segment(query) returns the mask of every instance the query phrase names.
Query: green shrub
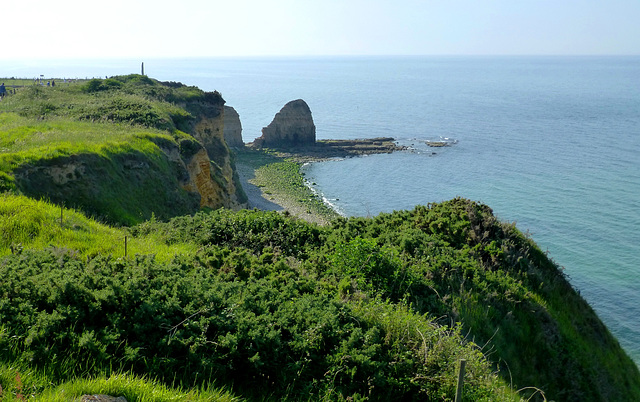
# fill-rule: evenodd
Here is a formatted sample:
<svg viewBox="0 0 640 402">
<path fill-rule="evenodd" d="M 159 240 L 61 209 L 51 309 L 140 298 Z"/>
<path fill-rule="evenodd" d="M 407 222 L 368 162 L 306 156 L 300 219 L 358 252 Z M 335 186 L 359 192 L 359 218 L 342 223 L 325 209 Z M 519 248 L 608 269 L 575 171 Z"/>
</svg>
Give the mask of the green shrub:
<svg viewBox="0 0 640 402">
<path fill-rule="evenodd" d="M 183 216 L 174 218 L 167 222 L 147 222 L 130 229 L 133 235 L 142 235 L 150 233 L 156 233 L 164 238 L 167 243 L 192 241 L 204 245 L 211 244 L 222 245 L 233 248 L 240 247 L 251 250 L 255 253 L 260 253 L 267 248 L 281 254 L 289 256 L 304 257 L 307 251 L 318 246 L 321 241 L 322 228 L 300 221 L 289 219 L 275 212 L 270 212 L 243 210 L 236 212 L 224 209 L 206 212 L 202 211 L 192 216 Z"/>
<path fill-rule="evenodd" d="M 97 79 L 91 79 L 85 84 L 83 88 L 85 92 L 92 93 L 102 91 L 106 91 L 112 89 L 118 89 L 123 86 L 122 82 L 115 79 L 107 79 L 103 80 Z"/>
<path fill-rule="evenodd" d="M 2 192 L 11 191 L 15 189 L 15 179 L 10 175 L 3 171 L 0 171 L 0 193 Z"/>
<path fill-rule="evenodd" d="M 4 326 L 1 349 L 17 351 L 13 358 L 49 370 L 58 380 L 77 375 L 96 375 L 106 370 L 127 370 L 186 385 L 216 377 L 250 396 L 271 395 L 296 399 L 330 394 L 351 397 L 363 396 L 373 400 L 421 400 L 430 395 L 452 398 L 456 360 L 462 356 L 472 361 L 469 371 L 471 377 L 483 378 L 467 390 L 468 395 L 490 395 L 492 384 L 499 384 L 486 362 L 471 343 L 465 347 L 459 331 L 444 330 L 426 318 L 413 315 L 405 308 L 374 300 L 355 305 L 337 299 L 317 286 L 313 279 L 302 275 L 283 260 L 267 259 L 261 261 L 245 251 L 208 246 L 205 252 L 210 258 L 178 258 L 165 265 L 145 256 L 127 260 L 100 256 L 89 260 L 79 259 L 66 250 L 24 251 L 22 255 L 6 257 L 1 265 L 0 312 Z M 417 326 L 409 336 L 396 325 L 393 316 Z M 440 366 L 449 361 L 444 372 Z"/>
<path fill-rule="evenodd" d="M 102 80 L 98 79 L 90 79 L 85 85 L 84 90 L 89 93 L 93 92 L 97 92 L 104 89 L 102 85 Z"/>
</svg>

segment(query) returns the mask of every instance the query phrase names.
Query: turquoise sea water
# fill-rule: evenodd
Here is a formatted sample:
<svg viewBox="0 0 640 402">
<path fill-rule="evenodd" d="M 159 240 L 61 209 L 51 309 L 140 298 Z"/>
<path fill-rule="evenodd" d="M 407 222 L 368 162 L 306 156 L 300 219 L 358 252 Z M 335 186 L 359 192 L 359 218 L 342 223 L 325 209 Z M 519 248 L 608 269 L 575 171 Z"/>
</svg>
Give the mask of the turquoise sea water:
<svg viewBox="0 0 640 402">
<path fill-rule="evenodd" d="M 287 101 L 302 98 L 311 106 L 319 139 L 391 136 L 411 147 L 411 151 L 310 164 L 305 169 L 308 180 L 338 211 L 346 215 L 367 216 L 461 196 L 488 204 L 502 220 L 515 221 L 521 230 L 530 232 L 534 240 L 559 264 L 636 362 L 640 361 L 640 57 L 383 57 L 369 58 L 145 60 L 145 72 L 153 78 L 196 85 L 205 90 L 217 90 L 240 114 L 245 142 L 252 141 Z M 0 63 L 0 76 L 101 77 L 140 71 L 140 60 Z M 428 148 L 423 141 L 446 136 L 459 142 L 448 148 Z"/>
</svg>

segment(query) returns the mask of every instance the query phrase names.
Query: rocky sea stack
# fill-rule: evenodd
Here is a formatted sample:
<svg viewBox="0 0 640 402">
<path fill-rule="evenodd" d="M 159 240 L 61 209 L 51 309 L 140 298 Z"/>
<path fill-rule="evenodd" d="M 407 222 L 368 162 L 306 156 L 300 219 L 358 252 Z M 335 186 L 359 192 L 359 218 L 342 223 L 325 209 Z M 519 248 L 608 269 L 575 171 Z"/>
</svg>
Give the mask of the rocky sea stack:
<svg viewBox="0 0 640 402">
<path fill-rule="evenodd" d="M 283 148 L 313 145 L 316 140 L 316 128 L 312 116 L 310 108 L 304 100 L 298 99 L 287 103 L 275 116 L 272 122 L 266 127 L 262 128 L 262 136 L 256 139 L 253 144 L 257 148 L 269 147 L 278 148 Z"/>
</svg>

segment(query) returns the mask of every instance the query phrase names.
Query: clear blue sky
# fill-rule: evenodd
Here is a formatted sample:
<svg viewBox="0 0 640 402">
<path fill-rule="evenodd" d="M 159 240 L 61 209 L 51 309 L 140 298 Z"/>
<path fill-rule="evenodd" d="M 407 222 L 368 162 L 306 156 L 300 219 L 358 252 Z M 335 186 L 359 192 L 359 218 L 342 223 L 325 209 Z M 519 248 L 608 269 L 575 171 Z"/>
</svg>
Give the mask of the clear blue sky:
<svg viewBox="0 0 640 402">
<path fill-rule="evenodd" d="M 114 0 L 98 1 L 76 0 L 10 0 L 0 8 L 3 40 L 0 57 L 16 59 L 35 58 L 185 57 L 292 55 L 509 55 L 640 54 L 640 0 L 324 0 Z"/>
</svg>

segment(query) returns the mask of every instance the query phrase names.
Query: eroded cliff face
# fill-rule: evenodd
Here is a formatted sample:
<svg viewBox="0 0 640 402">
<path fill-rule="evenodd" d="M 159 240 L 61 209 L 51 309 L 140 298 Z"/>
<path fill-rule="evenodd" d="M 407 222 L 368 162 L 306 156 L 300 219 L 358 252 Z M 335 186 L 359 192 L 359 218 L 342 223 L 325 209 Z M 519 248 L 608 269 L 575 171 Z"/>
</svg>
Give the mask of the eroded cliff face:
<svg viewBox="0 0 640 402">
<path fill-rule="evenodd" d="M 224 205 L 226 200 L 221 190 L 212 178 L 211 162 L 204 147 L 201 151 L 197 152 L 185 166 L 189 175 L 189 180 L 183 184 L 183 189 L 191 192 L 198 193 L 200 197 L 200 207 L 209 207 L 214 208 L 218 205 Z"/>
<path fill-rule="evenodd" d="M 123 224 L 134 224 L 155 216 L 163 220 L 180 215 L 190 214 L 203 207 L 216 208 L 239 208 L 243 206 L 238 196 L 230 155 L 219 150 L 217 161 L 212 161 L 209 153 L 202 144 L 187 136 L 176 142 L 166 140 L 155 142 L 159 149 L 152 154 L 131 150 L 106 157 L 102 155 L 87 153 L 41 161 L 34 165 L 25 165 L 14 172 L 16 186 L 23 194 L 36 198 L 45 198 L 53 202 L 80 209 L 89 215 L 100 217 L 112 223 Z"/>
<path fill-rule="evenodd" d="M 245 145 L 242 139 L 242 127 L 240 117 L 236 110 L 232 107 L 226 105 L 224 108 L 224 129 L 223 129 L 225 141 L 229 147 L 236 148 L 241 148 Z"/>
<path fill-rule="evenodd" d="M 206 155 L 196 156 L 197 162 L 188 161 L 187 164 L 193 177 L 198 177 L 198 188 L 203 190 L 201 205 L 213 208 L 223 207 L 237 209 L 245 206 L 242 202 L 239 195 L 239 186 L 235 178 L 235 173 L 231 155 L 224 138 L 224 107 L 220 104 L 218 110 L 212 110 L 202 115 L 195 125 L 193 135 L 203 146 L 206 151 Z M 210 183 L 205 183 L 204 173 L 206 169 L 204 159 L 208 156 Z"/>
<path fill-rule="evenodd" d="M 191 181 L 191 173 L 182 160 L 176 143 L 171 147 L 164 146 L 152 154 L 131 150 L 106 156 L 92 153 L 79 154 L 40 161 L 36 164 L 24 165 L 14 171 L 15 185 L 22 194 L 35 198 L 44 198 L 52 202 L 81 210 L 87 215 L 96 217 L 109 223 L 131 225 L 148 219 L 154 215 L 160 219 L 168 219 L 174 216 L 192 213 L 200 207 L 200 194 L 187 188 L 182 184 Z"/>
<path fill-rule="evenodd" d="M 199 207 L 208 207 L 213 208 L 224 203 L 224 197 L 219 195 L 220 190 L 212 178 L 211 162 L 207 152 L 201 144 L 188 143 L 184 144 L 183 149 L 173 145 L 160 147 L 164 153 L 172 163 L 180 188 L 191 194 L 194 198 L 198 200 Z"/>
</svg>

